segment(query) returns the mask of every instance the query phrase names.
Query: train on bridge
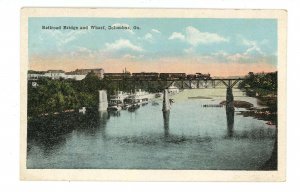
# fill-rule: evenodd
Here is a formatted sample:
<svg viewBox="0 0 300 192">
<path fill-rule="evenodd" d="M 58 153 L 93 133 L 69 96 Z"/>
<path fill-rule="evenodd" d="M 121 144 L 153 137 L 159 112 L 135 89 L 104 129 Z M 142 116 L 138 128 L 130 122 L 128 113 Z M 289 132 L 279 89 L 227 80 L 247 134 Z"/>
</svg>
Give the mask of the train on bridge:
<svg viewBox="0 0 300 192">
<path fill-rule="evenodd" d="M 163 73 L 151 72 L 131 73 L 128 72 L 124 73 L 104 73 L 104 79 L 111 80 L 127 80 L 127 79 L 139 81 L 142 80 L 150 80 L 154 81 L 159 80 L 167 80 L 171 81 L 172 80 L 207 80 L 212 79 L 209 73 L 207 74 L 197 73 L 193 74 L 179 73 Z"/>
</svg>

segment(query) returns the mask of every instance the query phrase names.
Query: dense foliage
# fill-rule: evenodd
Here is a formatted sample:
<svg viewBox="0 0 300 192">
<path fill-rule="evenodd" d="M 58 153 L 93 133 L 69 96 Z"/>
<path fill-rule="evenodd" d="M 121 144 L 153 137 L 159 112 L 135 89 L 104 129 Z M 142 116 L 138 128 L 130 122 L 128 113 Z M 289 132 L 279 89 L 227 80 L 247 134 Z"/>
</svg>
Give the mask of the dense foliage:
<svg viewBox="0 0 300 192">
<path fill-rule="evenodd" d="M 108 95 L 114 94 L 115 90 L 130 92 L 138 88 L 152 92 L 156 92 L 162 89 L 165 84 L 151 83 L 153 82 L 147 83 L 137 82 L 127 81 L 129 82 L 121 81 L 111 81 L 104 79 L 100 80 L 92 71 L 84 79 L 80 81 L 59 79 L 60 80 L 54 80 L 47 78 L 42 79 L 37 82 L 37 86 L 33 86 L 29 81 L 28 86 L 28 116 L 36 116 L 47 113 L 51 113 L 60 112 L 68 110 L 73 109 L 77 110 L 82 107 L 98 107 L 98 90 L 104 89 L 108 91 Z"/>
<path fill-rule="evenodd" d="M 244 89 L 246 90 L 249 95 L 253 94 L 257 94 L 258 96 L 277 95 L 277 72 L 267 73 L 259 73 L 255 74 L 251 72 L 246 76 L 246 79 L 242 82 L 240 83 L 239 88 Z"/>
<path fill-rule="evenodd" d="M 61 112 L 67 110 L 80 108 L 84 106 L 89 107 L 93 107 L 97 106 L 98 98 L 98 90 L 101 89 L 101 82 L 95 74 L 92 73 L 87 75 L 85 79 L 81 81 L 69 80 L 62 80 L 64 79 L 57 80 L 53 80 L 46 78 L 42 79 L 37 82 L 37 86 L 33 86 L 29 82 L 28 87 L 28 116 L 34 116 L 47 113 Z"/>
</svg>

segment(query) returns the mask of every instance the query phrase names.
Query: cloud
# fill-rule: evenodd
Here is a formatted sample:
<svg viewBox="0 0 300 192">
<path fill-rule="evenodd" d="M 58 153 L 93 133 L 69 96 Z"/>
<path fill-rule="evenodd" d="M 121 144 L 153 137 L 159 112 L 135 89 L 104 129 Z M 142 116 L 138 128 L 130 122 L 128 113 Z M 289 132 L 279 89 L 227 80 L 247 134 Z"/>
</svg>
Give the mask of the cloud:
<svg viewBox="0 0 300 192">
<path fill-rule="evenodd" d="M 159 30 L 155 29 L 151 29 L 151 32 L 158 33 L 160 34 L 161 32 Z"/>
<path fill-rule="evenodd" d="M 145 40 L 151 43 L 154 43 L 155 36 L 156 34 L 160 34 L 161 32 L 159 30 L 155 29 L 152 29 L 142 37 L 137 37 L 138 40 Z"/>
<path fill-rule="evenodd" d="M 193 47 L 188 48 L 184 49 L 184 52 L 188 54 L 196 53 L 195 52 L 195 48 Z"/>
<path fill-rule="evenodd" d="M 127 54 L 123 55 L 123 58 L 128 59 L 135 59 L 137 57 L 135 56 L 130 54 Z"/>
<path fill-rule="evenodd" d="M 85 47 L 79 46 L 78 46 L 74 49 L 76 50 L 71 51 L 69 54 L 69 56 L 79 58 L 79 57 L 84 58 L 94 58 L 98 55 L 97 51 L 92 50 Z"/>
<path fill-rule="evenodd" d="M 223 50 L 219 50 L 219 51 L 213 53 L 210 55 L 217 57 L 224 57 L 228 56 L 228 53 L 227 52 Z"/>
<path fill-rule="evenodd" d="M 176 40 L 176 39 L 180 40 L 189 44 L 190 46 L 189 48 L 185 48 L 183 51 L 188 54 L 194 54 L 196 49 L 195 48 L 200 44 L 207 44 L 216 43 L 229 42 L 229 39 L 222 36 L 216 33 L 214 33 L 202 32 L 194 27 L 190 26 L 187 26 L 185 30 L 185 34 L 184 34 L 177 32 L 173 32 L 169 38 L 167 39 L 172 40 Z"/>
<path fill-rule="evenodd" d="M 241 44 L 246 46 L 247 47 L 248 47 L 246 51 L 245 50 L 244 54 L 249 55 L 249 54 L 253 54 L 256 55 L 254 54 L 264 55 L 264 52 L 262 51 L 260 46 L 258 42 L 257 41 L 249 40 L 245 38 L 241 38 Z M 260 43 L 265 44 L 268 42 L 265 40 Z"/>
<path fill-rule="evenodd" d="M 241 61 L 245 62 L 245 60 L 251 60 L 250 56 L 244 53 L 236 53 L 230 54 L 226 52 L 223 50 L 219 50 L 219 51 L 212 53 L 206 57 L 209 58 L 212 60 L 221 61 L 219 62 L 226 63 L 232 63 L 241 62 Z"/>
<path fill-rule="evenodd" d="M 127 28 L 129 29 L 124 29 L 124 32 L 127 32 L 131 34 L 133 34 L 135 33 L 131 30 L 130 25 L 129 25 L 125 23 L 116 23 L 111 26 L 113 27 L 122 27 L 122 26 Z"/>
<path fill-rule="evenodd" d="M 129 49 L 135 51 L 140 52 L 144 51 L 142 47 L 135 45 L 130 41 L 126 39 L 119 39 L 112 43 L 105 43 L 105 47 L 106 51 L 112 51 L 124 49 Z"/>
<path fill-rule="evenodd" d="M 253 48 L 252 47 L 243 52 L 237 53 L 228 53 L 223 50 L 218 51 L 207 56 L 208 59 L 209 57 L 211 61 L 212 60 L 218 61 L 222 63 L 249 63 L 247 64 L 262 63 L 275 64 L 277 63 L 277 59 L 276 55 L 268 55 L 262 54 L 256 53 L 258 54 L 252 54 L 252 52 L 248 50 Z"/>
<path fill-rule="evenodd" d="M 70 52 L 65 54 L 65 55 L 73 58 L 82 59 L 92 59 L 92 58 L 96 61 L 105 60 L 114 58 L 133 59 L 138 59 L 143 57 L 143 55 L 135 55 L 144 51 L 144 49 L 143 48 L 139 46 L 134 44 L 127 39 L 120 39 L 110 43 L 105 43 L 104 47 L 100 49 L 91 49 L 87 47 L 80 46 L 76 46 L 74 50 Z"/>
<path fill-rule="evenodd" d="M 77 39 L 81 36 L 89 32 L 86 30 L 73 30 L 68 32 L 64 32 L 57 30 L 46 30 L 42 32 L 38 39 L 43 42 L 47 41 L 52 41 L 56 46 L 59 51 L 61 51 L 63 46 L 64 46 Z"/>
<path fill-rule="evenodd" d="M 186 41 L 193 46 L 196 46 L 200 44 L 207 44 L 214 43 L 227 42 L 230 40 L 226 38 L 215 33 L 202 32 L 195 28 L 191 26 L 189 26 L 188 28 L 187 26 L 185 33 L 186 31 Z"/>
<path fill-rule="evenodd" d="M 235 62 L 242 62 L 249 61 L 253 60 L 250 56 L 244 53 L 237 53 L 233 54 L 224 56 L 227 61 L 233 62 L 237 63 Z"/>
<path fill-rule="evenodd" d="M 172 40 L 178 39 L 184 41 L 185 40 L 185 36 L 181 33 L 177 32 L 173 32 L 171 36 L 167 39 Z"/>
<path fill-rule="evenodd" d="M 131 59 L 140 58 L 143 56 L 135 56 L 135 53 L 139 53 L 144 51 L 143 48 L 133 44 L 129 40 L 125 39 L 120 39 L 110 43 L 105 43 L 105 44 L 104 48 L 100 49 L 90 49 L 85 47 L 79 46 L 76 47 L 74 51 L 68 53 L 67 55 L 68 55 L 73 58 L 79 58 L 83 59 L 84 58 L 89 59 L 93 58 L 95 60 L 105 60 L 111 58 L 122 58 Z"/>
<path fill-rule="evenodd" d="M 122 58 L 130 60 L 140 59 L 144 57 L 144 55 L 138 55 L 126 54 L 122 56 Z"/>
<path fill-rule="evenodd" d="M 253 46 L 257 44 L 256 41 L 252 41 L 241 37 L 241 43 L 246 46 Z"/>
<path fill-rule="evenodd" d="M 143 37 L 147 40 L 152 40 L 153 39 L 153 35 L 150 33 L 148 33 Z"/>
<path fill-rule="evenodd" d="M 275 65 L 277 62 L 277 56 L 274 54 L 266 54 L 266 53 L 262 51 L 261 46 L 266 44 L 268 43 L 267 39 L 260 42 L 252 40 L 247 39 L 239 35 L 238 39 L 238 43 L 244 46 L 245 48 L 237 52 L 229 53 L 224 50 L 220 50 L 213 53 L 207 54 L 200 57 L 204 58 L 210 62 L 215 62 L 228 63 L 226 64 L 233 63 L 243 63 L 245 64 L 266 63 Z M 184 52 L 189 54 L 194 53 L 193 51 L 195 47 L 196 46 L 191 46 L 190 48 L 186 49 L 184 49 Z"/>
</svg>

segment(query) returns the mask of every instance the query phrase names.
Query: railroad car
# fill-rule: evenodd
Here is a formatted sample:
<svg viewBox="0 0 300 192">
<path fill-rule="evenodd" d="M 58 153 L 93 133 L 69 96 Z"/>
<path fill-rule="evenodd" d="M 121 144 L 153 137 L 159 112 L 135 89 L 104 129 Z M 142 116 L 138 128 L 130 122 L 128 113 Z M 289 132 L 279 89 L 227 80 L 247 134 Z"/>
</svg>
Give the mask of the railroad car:
<svg viewBox="0 0 300 192">
<path fill-rule="evenodd" d="M 211 77 L 209 73 L 208 74 L 196 73 L 197 77 L 197 79 L 202 79 L 207 80 L 211 79 Z"/>
<path fill-rule="evenodd" d="M 159 73 L 153 72 L 143 72 L 139 73 L 132 73 L 132 78 L 135 80 L 157 80 L 159 77 Z"/>
<path fill-rule="evenodd" d="M 186 78 L 186 74 L 184 73 L 160 73 L 160 79 L 165 80 L 181 80 Z"/>
<path fill-rule="evenodd" d="M 131 76 L 131 74 L 129 73 L 105 73 L 104 75 L 104 79 L 113 80 L 122 80 L 128 78 L 132 77 Z"/>
<path fill-rule="evenodd" d="M 197 75 L 195 74 L 189 74 L 186 76 L 188 80 L 193 80 L 197 79 Z"/>
</svg>

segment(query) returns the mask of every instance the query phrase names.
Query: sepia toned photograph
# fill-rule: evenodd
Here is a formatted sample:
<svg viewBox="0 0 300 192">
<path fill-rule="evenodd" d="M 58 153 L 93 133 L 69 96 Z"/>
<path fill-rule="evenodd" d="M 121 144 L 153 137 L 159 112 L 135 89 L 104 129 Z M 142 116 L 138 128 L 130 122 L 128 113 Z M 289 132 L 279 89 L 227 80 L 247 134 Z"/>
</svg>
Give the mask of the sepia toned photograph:
<svg viewBox="0 0 300 192">
<path fill-rule="evenodd" d="M 22 104 L 21 125 L 21 179 L 28 180 L 126 180 L 137 181 L 141 180 L 196 181 L 206 180 L 213 181 L 284 181 L 285 175 L 285 109 L 286 33 L 286 12 L 281 10 L 220 10 L 180 9 L 124 9 L 22 8 L 21 29 L 21 100 Z"/>
</svg>

